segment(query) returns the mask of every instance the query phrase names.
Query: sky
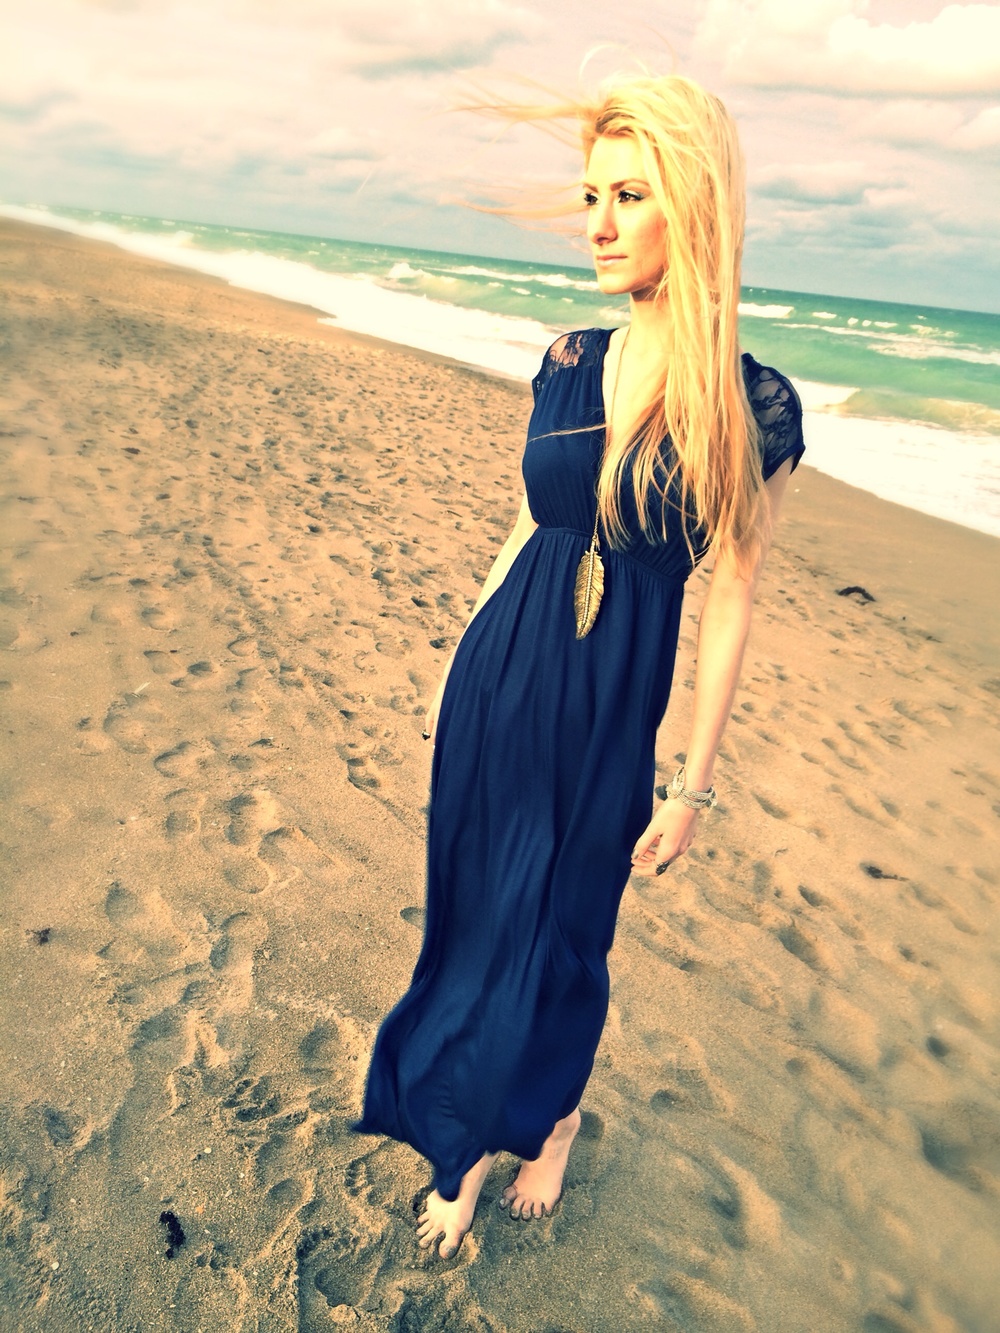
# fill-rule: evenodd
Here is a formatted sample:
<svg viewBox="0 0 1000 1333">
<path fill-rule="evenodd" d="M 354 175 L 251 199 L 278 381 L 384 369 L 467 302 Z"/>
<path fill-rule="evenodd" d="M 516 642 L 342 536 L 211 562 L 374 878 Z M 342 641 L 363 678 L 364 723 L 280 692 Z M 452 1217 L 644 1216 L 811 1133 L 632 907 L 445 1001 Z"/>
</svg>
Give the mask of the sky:
<svg viewBox="0 0 1000 1333">
<path fill-rule="evenodd" d="M 641 60 L 655 72 L 688 74 L 724 98 L 740 124 L 750 174 L 744 281 L 756 286 L 1000 312 L 1000 3 L 945 4 L 931 0 L 420 0 L 0 0 L 0 201 L 119 211 L 418 247 L 588 266 L 581 242 L 469 208 L 467 203 L 501 196 L 544 205 L 553 187 L 580 178 L 578 152 L 529 126 L 507 132 L 456 107 L 474 86 L 510 94 L 513 80 L 530 79 L 571 97 Z"/>
</svg>

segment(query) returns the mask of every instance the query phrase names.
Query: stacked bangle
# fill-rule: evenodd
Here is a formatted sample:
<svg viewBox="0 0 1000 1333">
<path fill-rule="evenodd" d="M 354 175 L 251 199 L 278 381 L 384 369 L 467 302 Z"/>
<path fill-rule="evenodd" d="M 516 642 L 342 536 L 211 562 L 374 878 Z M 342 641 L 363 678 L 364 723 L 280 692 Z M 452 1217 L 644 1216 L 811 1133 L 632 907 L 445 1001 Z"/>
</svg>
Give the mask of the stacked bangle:
<svg viewBox="0 0 1000 1333">
<path fill-rule="evenodd" d="M 686 766 L 682 765 L 677 771 L 667 789 L 667 798 L 679 800 L 688 807 L 695 810 L 704 810 L 713 808 L 717 803 L 717 794 L 713 785 L 706 791 L 697 791 L 685 788 Z"/>
</svg>

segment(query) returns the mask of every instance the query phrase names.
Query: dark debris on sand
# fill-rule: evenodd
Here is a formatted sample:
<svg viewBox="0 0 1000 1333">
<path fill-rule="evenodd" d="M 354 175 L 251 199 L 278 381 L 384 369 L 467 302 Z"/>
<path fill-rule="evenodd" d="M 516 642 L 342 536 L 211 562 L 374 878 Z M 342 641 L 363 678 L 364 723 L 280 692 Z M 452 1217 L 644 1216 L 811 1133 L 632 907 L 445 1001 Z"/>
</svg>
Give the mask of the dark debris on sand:
<svg viewBox="0 0 1000 1333">
<path fill-rule="evenodd" d="M 165 1256 L 168 1260 L 172 1259 L 180 1248 L 185 1244 L 186 1238 L 183 1228 L 175 1213 L 171 1210 L 165 1210 L 160 1213 L 159 1221 L 166 1229 L 167 1246 L 165 1252 Z"/>
</svg>

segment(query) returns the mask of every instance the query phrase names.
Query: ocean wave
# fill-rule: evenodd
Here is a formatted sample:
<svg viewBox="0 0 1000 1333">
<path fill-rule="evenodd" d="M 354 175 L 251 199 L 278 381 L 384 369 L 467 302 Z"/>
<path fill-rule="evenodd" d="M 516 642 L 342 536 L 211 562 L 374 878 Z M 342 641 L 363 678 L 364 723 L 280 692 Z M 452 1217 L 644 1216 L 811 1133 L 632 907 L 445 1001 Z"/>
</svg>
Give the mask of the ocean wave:
<svg viewBox="0 0 1000 1333">
<path fill-rule="evenodd" d="M 538 273 L 525 274 L 505 272 L 473 265 L 467 265 L 442 270 L 459 276 L 482 277 L 497 280 L 503 283 L 532 283 L 561 288 L 569 288 L 584 291 L 598 291 L 597 281 L 571 278 L 563 273 L 546 274 Z"/>
<path fill-rule="evenodd" d="M 809 411 L 821 411 L 841 406 L 858 393 L 858 389 L 852 386 L 835 385 L 794 378 L 793 383 L 801 402 L 803 409 Z"/>
<path fill-rule="evenodd" d="M 881 355 L 920 360 L 941 359 L 958 360 L 972 364 L 1000 366 L 1000 351 L 987 352 L 979 349 L 937 343 L 900 341 L 891 343 L 873 343 L 870 350 Z"/>
<path fill-rule="evenodd" d="M 894 421 L 911 425 L 927 425 L 971 437 L 1000 437 L 1000 411 L 983 404 L 961 400 L 938 398 L 869 389 L 859 389 L 833 409 L 840 415 L 871 420 Z"/>
<path fill-rule="evenodd" d="M 874 332 L 873 321 L 867 321 L 869 327 L 861 327 L 859 321 L 855 321 L 856 327 L 823 325 L 804 322 L 791 322 L 784 327 L 791 329 L 812 329 L 836 336 L 868 339 L 867 350 L 878 354 L 918 360 L 947 359 L 963 361 L 971 364 L 1000 365 L 1000 351 L 988 351 L 978 347 L 952 342 L 935 341 L 931 334 L 955 338 L 955 334 L 940 330 L 925 330 L 923 326 L 910 326 L 920 331 L 917 337 L 906 333 Z M 895 326 L 884 322 L 878 322 L 881 330 L 889 329 Z"/>
<path fill-rule="evenodd" d="M 763 305 L 753 303 L 741 302 L 738 307 L 739 315 L 772 319 L 785 319 L 794 311 L 795 307 L 790 305 L 767 304 Z"/>
<path fill-rule="evenodd" d="M 413 268 L 407 261 L 399 261 L 391 266 L 386 276 L 390 281 L 395 281 L 419 279 L 427 276 L 426 271 L 419 268 Z"/>
</svg>

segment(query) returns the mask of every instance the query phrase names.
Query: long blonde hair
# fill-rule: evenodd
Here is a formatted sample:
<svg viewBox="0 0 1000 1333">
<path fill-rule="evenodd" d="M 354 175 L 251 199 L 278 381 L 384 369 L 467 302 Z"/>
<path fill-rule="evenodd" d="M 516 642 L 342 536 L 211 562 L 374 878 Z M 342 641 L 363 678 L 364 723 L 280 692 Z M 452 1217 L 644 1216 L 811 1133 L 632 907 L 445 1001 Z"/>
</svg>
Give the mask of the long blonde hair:
<svg viewBox="0 0 1000 1333">
<path fill-rule="evenodd" d="M 585 161 L 599 137 L 631 136 L 637 143 L 651 190 L 666 219 L 662 276 L 654 298 L 669 314 L 671 348 L 661 381 L 635 433 L 607 450 L 598 481 L 598 504 L 605 529 L 614 544 L 628 539 L 621 507 L 621 486 L 631 463 L 636 505 L 645 536 L 654 541 L 647 504 L 651 488 L 661 499 L 660 536 L 666 533 L 666 506 L 677 503 L 687 518 L 683 528 L 691 550 L 691 519 L 715 551 L 730 551 L 744 572 L 752 566 L 760 545 L 765 511 L 757 425 L 749 404 L 741 363 L 737 329 L 745 206 L 745 169 L 735 124 L 722 102 L 688 78 L 641 76 L 613 82 L 590 101 L 532 106 L 508 104 L 475 107 L 510 120 L 538 122 L 560 134 L 556 123 L 576 120 L 581 131 Z"/>
</svg>

